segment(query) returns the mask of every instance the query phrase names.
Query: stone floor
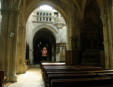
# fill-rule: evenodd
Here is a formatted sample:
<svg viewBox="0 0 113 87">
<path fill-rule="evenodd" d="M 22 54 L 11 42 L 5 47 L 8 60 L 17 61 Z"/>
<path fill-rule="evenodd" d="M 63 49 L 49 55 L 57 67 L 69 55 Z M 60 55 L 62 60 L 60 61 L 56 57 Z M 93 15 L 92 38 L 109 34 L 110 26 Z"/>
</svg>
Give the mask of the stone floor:
<svg viewBox="0 0 113 87">
<path fill-rule="evenodd" d="M 21 74 L 17 76 L 17 82 L 11 84 L 7 87 L 44 87 L 44 83 L 43 82 L 41 73 L 41 69 L 36 67 L 33 67 L 29 69 L 25 74 Z"/>
</svg>

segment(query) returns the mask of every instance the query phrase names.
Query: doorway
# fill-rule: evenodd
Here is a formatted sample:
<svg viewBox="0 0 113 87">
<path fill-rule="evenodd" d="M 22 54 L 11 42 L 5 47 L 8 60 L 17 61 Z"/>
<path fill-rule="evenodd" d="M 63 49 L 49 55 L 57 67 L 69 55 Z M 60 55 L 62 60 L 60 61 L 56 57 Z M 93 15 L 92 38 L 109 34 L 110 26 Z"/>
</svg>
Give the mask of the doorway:
<svg viewBox="0 0 113 87">
<path fill-rule="evenodd" d="M 39 64 L 41 59 L 40 60 L 42 53 L 41 51 L 43 47 L 46 47 L 47 49 L 47 61 L 55 61 L 56 59 L 55 60 L 56 48 L 56 41 L 51 31 L 50 31 L 46 29 L 42 29 L 36 33 L 33 40 L 33 58 L 34 56 L 33 61 L 34 64 Z"/>
</svg>

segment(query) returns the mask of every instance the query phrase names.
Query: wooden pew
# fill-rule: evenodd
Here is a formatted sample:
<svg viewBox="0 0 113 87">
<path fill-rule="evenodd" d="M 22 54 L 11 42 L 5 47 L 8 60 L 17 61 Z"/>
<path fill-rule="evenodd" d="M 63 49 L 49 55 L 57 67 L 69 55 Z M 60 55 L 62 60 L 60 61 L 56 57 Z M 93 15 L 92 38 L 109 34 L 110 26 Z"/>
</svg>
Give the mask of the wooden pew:
<svg viewBox="0 0 113 87">
<path fill-rule="evenodd" d="M 3 87 L 4 83 L 4 71 L 0 71 L 0 87 Z"/>
<path fill-rule="evenodd" d="M 97 75 L 102 75 L 113 76 L 113 71 L 111 70 L 100 70 L 96 71 L 98 70 L 94 71 L 90 70 L 92 71 L 80 71 L 82 70 L 78 71 L 80 70 L 76 71 L 78 70 L 74 71 L 64 71 L 56 70 L 58 71 L 54 70 L 56 71 L 52 70 L 50 70 L 45 73 L 45 78 L 49 78 L 47 77 L 53 75 L 54 76 L 58 76 L 59 78 L 60 75 L 64 76 L 62 75 L 73 74 L 71 75 L 76 74 L 84 74 Z"/>
<path fill-rule="evenodd" d="M 79 87 L 85 87 L 84 85 L 80 85 L 82 86 L 79 85 L 85 83 L 84 82 L 84 80 L 87 84 L 91 81 L 93 85 L 91 86 L 92 85 L 88 86 L 88 84 L 86 87 L 113 87 L 113 80 L 112 78 L 113 74 L 113 70 L 105 70 L 100 67 L 86 66 L 79 66 L 81 65 L 73 66 L 60 65 L 56 66 L 58 65 L 53 65 L 53 66 L 50 64 L 51 65 L 48 64 L 44 65 L 43 66 L 43 72 L 45 84 L 47 84 L 46 87 L 65 87 L 69 87 L 69 85 L 67 86 L 67 84 L 70 84 L 70 85 L 74 84 L 75 85 L 72 87 L 76 87 L 75 86 L 78 85 L 80 86 L 76 86 Z M 111 82 L 107 84 L 108 83 L 104 84 L 100 84 L 97 82 L 101 82 L 104 83 L 104 81 L 109 82 L 107 81 Z M 62 86 L 61 83 L 65 85 Z M 96 85 L 93 84 L 96 82 Z M 79 81 L 79 80 L 83 80 L 83 81 Z M 78 84 L 78 80 L 80 83 Z M 59 84 L 61 85 L 58 85 Z"/>
<path fill-rule="evenodd" d="M 99 77 L 89 78 L 90 77 L 84 78 L 76 78 L 72 79 L 74 78 L 70 79 L 69 78 L 63 79 L 53 79 L 52 78 L 51 83 L 49 87 L 113 87 L 113 79 L 111 77 L 105 76 L 101 76 L 103 77 Z"/>
<path fill-rule="evenodd" d="M 93 77 L 91 78 L 98 76 L 94 73 L 88 74 L 90 73 L 82 74 L 77 73 L 79 74 L 72 73 L 74 74 L 50 74 L 46 77 L 49 77 L 47 78 L 45 83 L 49 83 L 45 85 L 49 85 L 46 87 L 50 87 L 48 86 L 50 85 L 52 80 L 55 79 L 68 79 L 66 78 L 71 79 L 80 78 L 84 78 L 91 77 L 89 78 Z"/>
<path fill-rule="evenodd" d="M 59 74 L 61 73 L 57 74 L 48 74 L 47 78 L 45 79 L 46 83 L 45 81 L 46 85 L 48 85 L 47 87 L 51 87 L 49 86 L 51 81 L 51 80 L 55 79 L 59 80 L 57 79 L 71 79 L 84 78 L 89 78 L 100 77 L 107 76 L 113 76 L 113 73 L 110 73 L 111 74 L 109 75 L 109 73 L 102 74 L 93 73 L 91 72 L 90 74 L 90 70 L 89 72 L 83 73 L 81 73 L 77 72 L 79 73 L 68 74 L 70 73 L 66 74 Z M 48 83 L 49 84 L 47 84 L 47 83 Z"/>
<path fill-rule="evenodd" d="M 92 67 L 85 67 L 71 66 L 44 66 L 44 71 L 43 69 L 44 74 L 46 72 L 53 71 L 57 71 L 55 72 L 60 71 L 91 71 L 104 70 L 102 68 L 94 67 L 96 68 Z"/>
<path fill-rule="evenodd" d="M 55 78 L 59 79 L 66 78 L 70 78 L 70 79 L 74 77 L 77 77 L 75 78 L 80 77 L 80 74 L 82 78 L 85 77 L 89 77 L 87 76 L 93 77 L 97 74 L 87 72 L 88 69 L 89 70 L 96 70 L 97 69 L 98 71 L 98 68 L 93 68 L 95 67 L 91 68 L 93 67 L 87 67 L 89 68 L 84 67 L 82 68 L 81 66 L 77 67 L 79 66 L 74 67 L 70 66 L 46 66 L 44 67 L 45 71 L 44 80 L 47 87 L 49 87 L 49 86 L 51 79 L 57 79 Z M 85 69 L 86 71 L 84 71 Z M 99 69 L 100 71 L 100 68 Z"/>
<path fill-rule="evenodd" d="M 103 69 L 101 67 L 87 66 L 82 66 L 78 65 L 74 66 L 66 66 L 65 63 L 60 63 L 56 62 L 58 63 L 54 62 L 56 63 L 52 62 L 53 63 L 49 62 L 51 63 L 47 62 L 42 62 L 41 65 L 42 69 L 41 67 L 42 71 L 42 75 L 43 74 L 47 71 L 51 71 L 49 70 L 53 71 L 51 70 L 56 71 L 70 71 L 77 70 L 81 70 L 82 67 L 82 71 L 87 69 L 88 70 L 98 70 Z"/>
<path fill-rule="evenodd" d="M 50 65 L 46 66 L 43 66 L 44 70 L 47 70 L 45 71 L 50 70 L 80 70 L 78 71 L 83 70 L 81 71 L 88 70 L 86 71 L 91 70 L 89 71 L 94 70 L 92 71 L 97 70 L 104 70 L 100 67 L 96 67 L 82 66 L 61 66 L 63 65 L 56 66 L 58 65 L 54 66 L 48 66 Z"/>
<path fill-rule="evenodd" d="M 67 64 L 63 62 L 41 62 L 41 69 L 43 73 L 44 67 L 45 66 L 65 66 Z"/>
<path fill-rule="evenodd" d="M 44 75 L 44 71 L 45 73 L 44 69 L 45 71 L 44 66 L 65 66 L 67 64 L 64 62 L 41 62 L 41 69 L 43 77 Z"/>
<path fill-rule="evenodd" d="M 67 73 L 65 74 L 70 73 L 71 74 L 72 73 L 88 73 L 86 71 L 90 70 L 88 71 L 92 71 L 96 70 L 94 71 L 99 70 L 103 70 L 99 67 L 100 68 L 96 67 L 88 67 L 82 66 L 84 67 L 80 66 L 44 66 L 43 74 L 42 72 L 44 79 L 46 75 L 47 77 L 47 74 L 54 74 L 52 73 L 57 74 L 63 74 Z M 83 72 L 81 72 L 81 71 L 82 71 Z M 86 72 L 84 72 L 84 71 L 85 71 Z"/>
<path fill-rule="evenodd" d="M 58 65 L 56 66 L 62 65 L 66 65 L 66 63 L 64 62 L 41 62 L 41 66 L 49 66 L 47 65 L 51 66 L 49 65 L 53 66 L 56 65 L 54 66 Z"/>
</svg>

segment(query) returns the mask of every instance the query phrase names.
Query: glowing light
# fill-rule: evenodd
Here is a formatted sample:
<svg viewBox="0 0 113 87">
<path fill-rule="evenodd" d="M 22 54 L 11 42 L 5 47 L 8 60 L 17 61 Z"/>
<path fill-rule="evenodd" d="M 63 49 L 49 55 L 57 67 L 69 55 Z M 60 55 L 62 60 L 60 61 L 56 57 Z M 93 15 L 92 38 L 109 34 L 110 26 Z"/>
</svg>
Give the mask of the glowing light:
<svg viewBox="0 0 113 87">
<path fill-rule="evenodd" d="M 51 6 L 47 5 L 43 5 L 39 7 L 39 9 L 44 10 L 52 10 L 53 8 Z"/>
</svg>

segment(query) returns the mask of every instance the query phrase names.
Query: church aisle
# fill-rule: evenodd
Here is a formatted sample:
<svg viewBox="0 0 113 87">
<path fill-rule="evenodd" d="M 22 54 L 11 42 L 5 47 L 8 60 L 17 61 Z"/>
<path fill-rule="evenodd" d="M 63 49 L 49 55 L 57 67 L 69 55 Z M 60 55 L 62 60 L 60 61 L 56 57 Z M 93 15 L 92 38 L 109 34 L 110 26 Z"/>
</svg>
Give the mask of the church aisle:
<svg viewBox="0 0 113 87">
<path fill-rule="evenodd" d="M 17 79 L 18 81 L 8 86 L 9 87 L 44 87 L 44 84 L 42 78 L 41 69 L 39 68 L 34 67 L 36 68 L 30 68 L 25 74 L 21 74 L 17 76 Z"/>
</svg>

